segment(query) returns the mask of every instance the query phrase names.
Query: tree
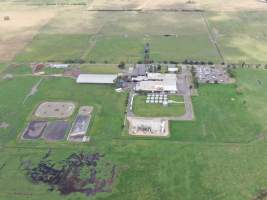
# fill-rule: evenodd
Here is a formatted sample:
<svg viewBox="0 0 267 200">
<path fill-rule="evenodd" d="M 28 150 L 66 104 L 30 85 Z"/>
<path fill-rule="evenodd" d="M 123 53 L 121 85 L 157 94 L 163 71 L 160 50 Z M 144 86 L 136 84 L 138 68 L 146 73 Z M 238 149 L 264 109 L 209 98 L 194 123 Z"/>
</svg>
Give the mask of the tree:
<svg viewBox="0 0 267 200">
<path fill-rule="evenodd" d="M 161 65 L 158 65 L 157 68 L 158 71 L 161 71 Z"/>
<path fill-rule="evenodd" d="M 125 62 L 123 61 L 121 61 L 118 66 L 118 68 L 123 69 L 125 69 Z"/>
</svg>

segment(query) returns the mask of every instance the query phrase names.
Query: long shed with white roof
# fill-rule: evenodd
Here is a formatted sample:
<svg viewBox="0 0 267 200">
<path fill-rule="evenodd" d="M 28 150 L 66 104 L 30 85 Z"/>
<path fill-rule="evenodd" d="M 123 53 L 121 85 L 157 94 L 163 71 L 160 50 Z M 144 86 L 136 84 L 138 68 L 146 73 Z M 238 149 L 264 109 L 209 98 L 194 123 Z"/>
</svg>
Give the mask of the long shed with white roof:
<svg viewBox="0 0 267 200">
<path fill-rule="evenodd" d="M 78 83 L 97 84 L 113 84 L 117 78 L 117 75 L 115 74 L 80 74 L 77 79 L 76 82 Z"/>
</svg>

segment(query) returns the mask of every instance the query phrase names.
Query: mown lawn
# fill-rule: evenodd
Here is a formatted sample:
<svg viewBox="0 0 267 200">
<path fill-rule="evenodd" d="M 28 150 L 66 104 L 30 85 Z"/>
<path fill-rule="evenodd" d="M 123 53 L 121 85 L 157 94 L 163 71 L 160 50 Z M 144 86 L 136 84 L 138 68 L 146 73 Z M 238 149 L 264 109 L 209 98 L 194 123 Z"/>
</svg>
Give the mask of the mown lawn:
<svg viewBox="0 0 267 200">
<path fill-rule="evenodd" d="M 167 106 L 163 106 L 162 104 L 147 104 L 146 102 L 146 98 L 148 98 L 144 95 L 139 95 L 134 97 L 133 110 L 136 115 L 142 117 L 167 117 L 180 116 L 184 114 L 185 113 L 185 109 L 184 104 L 179 102 L 183 102 L 183 98 L 182 98 L 179 96 L 172 96 L 169 99 L 180 103 L 171 103 Z"/>
</svg>

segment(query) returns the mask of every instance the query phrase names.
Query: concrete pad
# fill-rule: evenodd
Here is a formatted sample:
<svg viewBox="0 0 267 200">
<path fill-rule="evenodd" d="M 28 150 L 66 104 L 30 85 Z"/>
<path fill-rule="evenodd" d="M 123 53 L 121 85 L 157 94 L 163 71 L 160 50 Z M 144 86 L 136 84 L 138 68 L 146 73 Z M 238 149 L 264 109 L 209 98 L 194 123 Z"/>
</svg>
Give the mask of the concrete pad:
<svg viewBox="0 0 267 200">
<path fill-rule="evenodd" d="M 165 137 L 169 136 L 169 121 L 164 119 L 150 118 L 142 118 L 132 117 L 128 117 L 129 125 L 129 134 L 135 136 L 146 136 L 161 137 Z"/>
</svg>

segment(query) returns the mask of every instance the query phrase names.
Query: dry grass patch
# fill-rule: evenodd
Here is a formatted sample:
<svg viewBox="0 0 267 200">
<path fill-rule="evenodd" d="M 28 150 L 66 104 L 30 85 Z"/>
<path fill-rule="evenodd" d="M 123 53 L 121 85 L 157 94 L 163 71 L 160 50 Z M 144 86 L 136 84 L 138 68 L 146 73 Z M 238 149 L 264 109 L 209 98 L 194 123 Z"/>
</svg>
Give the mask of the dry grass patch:
<svg viewBox="0 0 267 200">
<path fill-rule="evenodd" d="M 57 34 L 96 34 L 100 28 L 110 16 L 108 16 L 102 13 L 99 16 L 98 12 L 89 12 L 86 10 L 80 7 L 74 7 L 66 9 L 62 9 L 59 13 L 42 31 L 42 33 Z"/>
<path fill-rule="evenodd" d="M 89 10 L 96 9 L 141 9 L 145 10 L 158 9 L 172 9 L 177 8 L 175 9 L 189 8 L 197 6 L 197 4 L 188 4 L 186 0 L 136 0 L 131 0 L 127 1 L 123 0 L 113 0 L 112 2 L 108 0 L 94 0 L 88 7 Z"/>
<path fill-rule="evenodd" d="M 242 2 L 238 1 L 228 0 L 198 0 L 201 8 L 208 10 L 221 11 L 240 11 L 259 10 L 267 10 L 267 4 L 262 2 L 259 1 L 261 0 L 243 0 Z"/>
<path fill-rule="evenodd" d="M 0 24 L 0 61 L 6 61 L 11 60 L 18 52 L 24 48 L 26 44 L 30 42 L 32 39 L 45 24 L 49 22 L 49 20 L 55 16 L 56 11 L 51 9 L 31 8 L 12 8 L 7 11 L 0 11 L 0 20 L 2 20 Z M 3 21 L 5 16 L 9 16 L 10 20 Z"/>
<path fill-rule="evenodd" d="M 187 0 L 127 0 L 129 1 L 121 0 L 113 0 L 112 2 L 108 0 L 94 0 L 90 5 L 89 3 L 88 9 L 141 9 L 145 10 L 158 9 L 201 9 L 219 11 L 229 11 L 262 10 L 267 10 L 267 5 L 259 1 L 261 0 L 243 0 L 241 4 L 240 1 L 224 0 L 194 0 L 195 3 L 189 4 Z"/>
</svg>

